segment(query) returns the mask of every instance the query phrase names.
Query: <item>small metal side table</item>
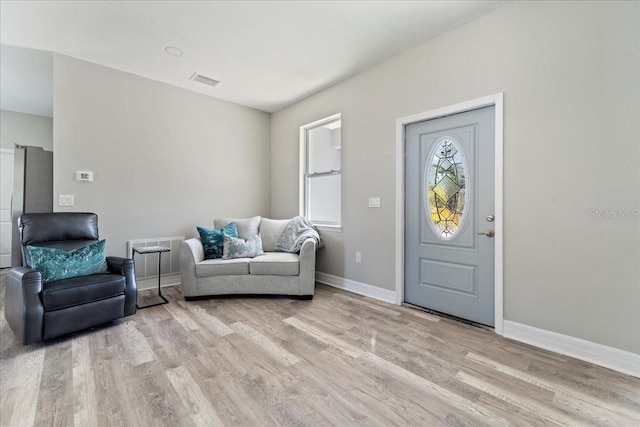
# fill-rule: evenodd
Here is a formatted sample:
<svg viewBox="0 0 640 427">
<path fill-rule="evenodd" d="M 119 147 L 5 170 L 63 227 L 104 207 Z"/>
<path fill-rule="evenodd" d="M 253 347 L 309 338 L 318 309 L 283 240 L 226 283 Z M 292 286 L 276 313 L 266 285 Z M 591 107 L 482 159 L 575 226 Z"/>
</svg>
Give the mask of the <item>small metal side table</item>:
<svg viewBox="0 0 640 427">
<path fill-rule="evenodd" d="M 139 306 L 136 304 L 137 309 L 141 309 L 169 303 L 169 301 L 162 295 L 161 290 L 161 254 L 164 252 L 170 252 L 170 248 L 165 246 L 149 246 L 145 247 L 134 247 L 132 250 L 132 259 L 134 259 L 135 254 L 148 255 L 146 254 L 158 253 L 158 296 L 163 300 L 160 302 L 143 306 Z"/>
</svg>

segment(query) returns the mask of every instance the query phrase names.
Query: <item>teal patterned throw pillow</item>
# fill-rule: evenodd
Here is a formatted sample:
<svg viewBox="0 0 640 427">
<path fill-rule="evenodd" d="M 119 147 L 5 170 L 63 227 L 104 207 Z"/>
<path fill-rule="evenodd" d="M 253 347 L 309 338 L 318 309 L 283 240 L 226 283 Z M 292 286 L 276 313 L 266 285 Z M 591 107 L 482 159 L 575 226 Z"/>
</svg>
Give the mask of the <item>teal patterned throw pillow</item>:
<svg viewBox="0 0 640 427">
<path fill-rule="evenodd" d="M 102 240 L 93 244 L 69 251 L 53 248 L 31 246 L 27 246 L 27 250 L 31 259 L 31 268 L 41 271 L 43 283 L 70 278 L 108 272 L 105 253 L 105 248 L 106 240 Z"/>
<path fill-rule="evenodd" d="M 224 235 L 228 235 L 237 238 L 238 236 L 236 223 L 232 222 L 221 229 L 216 230 L 197 226 L 198 232 L 204 248 L 205 259 L 213 259 L 222 258 L 223 256 Z"/>
<path fill-rule="evenodd" d="M 263 254 L 262 245 L 262 241 L 259 235 L 255 235 L 247 239 L 246 240 L 225 235 L 224 238 L 223 259 L 244 258 L 253 258 L 259 255 Z"/>
</svg>

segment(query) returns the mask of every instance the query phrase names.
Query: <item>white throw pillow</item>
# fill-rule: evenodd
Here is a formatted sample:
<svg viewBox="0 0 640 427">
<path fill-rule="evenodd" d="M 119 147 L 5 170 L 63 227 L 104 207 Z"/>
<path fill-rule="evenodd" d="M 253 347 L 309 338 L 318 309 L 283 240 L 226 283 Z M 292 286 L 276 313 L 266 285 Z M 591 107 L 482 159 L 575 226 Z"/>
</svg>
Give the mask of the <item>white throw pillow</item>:
<svg viewBox="0 0 640 427">
<path fill-rule="evenodd" d="M 259 255 L 263 254 L 261 237 L 259 235 L 255 235 L 246 240 L 244 239 L 232 237 L 228 235 L 224 235 L 223 255 L 222 259 L 247 258 L 253 258 Z"/>
</svg>

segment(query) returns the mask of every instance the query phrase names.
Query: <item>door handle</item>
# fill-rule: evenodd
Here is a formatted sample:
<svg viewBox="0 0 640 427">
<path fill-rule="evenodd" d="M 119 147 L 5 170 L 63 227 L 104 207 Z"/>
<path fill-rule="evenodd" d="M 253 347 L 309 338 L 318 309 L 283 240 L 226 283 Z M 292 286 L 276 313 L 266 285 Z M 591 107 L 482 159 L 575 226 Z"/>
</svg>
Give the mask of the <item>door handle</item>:
<svg viewBox="0 0 640 427">
<path fill-rule="evenodd" d="M 495 236 L 495 232 L 493 230 L 489 230 L 485 232 L 479 232 L 476 234 L 481 235 L 485 235 L 490 238 L 494 237 Z"/>
</svg>

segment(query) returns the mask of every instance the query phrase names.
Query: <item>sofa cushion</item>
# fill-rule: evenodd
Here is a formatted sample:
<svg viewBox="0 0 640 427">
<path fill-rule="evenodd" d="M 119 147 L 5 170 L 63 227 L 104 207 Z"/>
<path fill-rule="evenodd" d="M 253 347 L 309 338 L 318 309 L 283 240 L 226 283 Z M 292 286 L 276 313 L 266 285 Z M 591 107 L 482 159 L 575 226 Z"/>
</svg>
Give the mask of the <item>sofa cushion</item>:
<svg viewBox="0 0 640 427">
<path fill-rule="evenodd" d="M 266 252 L 264 255 L 250 260 L 249 266 L 250 274 L 261 275 L 270 275 L 293 276 L 299 275 L 299 258 L 298 254 L 278 252 Z"/>
<path fill-rule="evenodd" d="M 214 229 L 220 229 L 232 222 L 235 222 L 237 227 L 238 237 L 243 239 L 247 239 L 253 236 L 258 235 L 261 218 L 260 216 L 256 216 L 251 218 L 224 218 L 214 219 Z"/>
<path fill-rule="evenodd" d="M 196 277 L 222 276 L 229 275 L 245 275 L 249 274 L 249 259 L 245 258 L 240 258 L 238 259 L 231 259 L 227 260 L 223 259 L 217 259 L 205 260 L 195 265 Z"/>
<path fill-rule="evenodd" d="M 125 277 L 118 274 L 96 274 L 92 275 L 72 278 L 54 281 L 43 284 L 42 297 L 42 303 L 45 311 L 51 311 L 88 303 L 114 297 L 120 295 L 124 295 L 125 289 Z"/>
<path fill-rule="evenodd" d="M 224 234 L 234 237 L 238 237 L 236 225 L 233 221 L 221 229 L 215 230 L 203 227 L 197 226 L 197 230 L 200 236 L 204 251 L 204 259 L 211 259 L 222 258 L 223 254 L 224 240 Z"/>
<path fill-rule="evenodd" d="M 275 246 L 282 233 L 287 226 L 291 219 L 278 220 L 274 220 L 266 218 L 262 218 L 260 225 L 260 235 L 262 239 L 263 250 L 267 252 L 271 252 L 276 251 Z"/>
<path fill-rule="evenodd" d="M 262 247 L 262 242 L 259 235 L 255 235 L 245 240 L 245 239 L 236 238 L 225 234 L 224 238 L 223 259 L 244 258 L 253 258 L 262 254 L 263 254 Z"/>
<path fill-rule="evenodd" d="M 27 246 L 32 268 L 41 271 L 43 283 L 76 277 L 107 272 L 107 267 L 105 251 L 106 240 L 101 241 L 69 251 L 55 248 L 30 246 Z"/>
</svg>

